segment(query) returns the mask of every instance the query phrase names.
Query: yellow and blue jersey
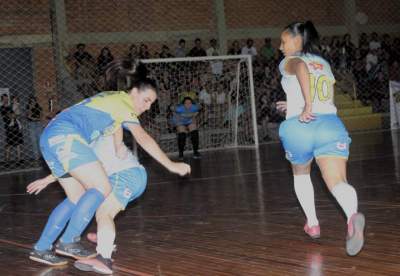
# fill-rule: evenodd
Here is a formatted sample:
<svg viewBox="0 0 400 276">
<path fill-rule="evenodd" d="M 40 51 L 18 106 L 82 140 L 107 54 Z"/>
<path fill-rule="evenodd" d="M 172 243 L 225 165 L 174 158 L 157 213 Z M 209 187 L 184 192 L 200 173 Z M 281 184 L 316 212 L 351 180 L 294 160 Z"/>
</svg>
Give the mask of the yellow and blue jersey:
<svg viewBox="0 0 400 276">
<path fill-rule="evenodd" d="M 101 136 L 105 136 L 113 134 L 117 129 L 125 124 L 130 123 L 140 124 L 131 99 L 127 93 L 120 91 L 113 92 L 104 92 L 83 101 L 63 111 L 52 120 L 42 133 L 40 140 L 41 151 L 44 158 L 54 176 L 61 177 L 70 171 L 85 164 L 93 162 L 99 159 L 89 144 Z"/>
<path fill-rule="evenodd" d="M 62 129 L 66 127 L 65 125 L 69 125 L 75 129 L 89 144 L 101 135 L 109 135 L 114 133 L 121 125 L 123 126 L 127 123 L 134 123 L 139 124 L 138 117 L 134 109 L 132 101 L 130 97 L 126 92 L 120 91 L 111 91 L 109 92 L 103 92 L 97 95 L 87 99 L 63 111 L 51 122 L 49 126 L 53 124 L 61 124 Z"/>
</svg>

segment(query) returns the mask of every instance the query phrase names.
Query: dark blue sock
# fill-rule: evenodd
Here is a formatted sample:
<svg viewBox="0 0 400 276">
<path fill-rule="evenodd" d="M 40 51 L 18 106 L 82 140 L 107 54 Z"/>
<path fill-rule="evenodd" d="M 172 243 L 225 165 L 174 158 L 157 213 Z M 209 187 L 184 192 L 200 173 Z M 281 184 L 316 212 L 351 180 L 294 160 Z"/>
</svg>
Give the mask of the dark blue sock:
<svg viewBox="0 0 400 276">
<path fill-rule="evenodd" d="M 39 240 L 34 247 L 35 249 L 40 251 L 47 250 L 51 249 L 52 245 L 57 238 L 61 233 L 69 219 L 70 219 L 73 212 L 76 206 L 76 205 L 72 202 L 67 198 L 62 202 L 54 209 L 50 215 L 46 225 L 43 231 Z"/>
<path fill-rule="evenodd" d="M 60 240 L 64 243 L 73 243 L 76 237 L 80 237 L 82 233 L 85 229 L 93 217 L 97 209 L 104 200 L 104 196 L 101 192 L 94 188 L 87 190 L 85 194 L 80 198 L 74 211 L 71 217 L 70 221 L 66 230 L 62 236 Z"/>
</svg>

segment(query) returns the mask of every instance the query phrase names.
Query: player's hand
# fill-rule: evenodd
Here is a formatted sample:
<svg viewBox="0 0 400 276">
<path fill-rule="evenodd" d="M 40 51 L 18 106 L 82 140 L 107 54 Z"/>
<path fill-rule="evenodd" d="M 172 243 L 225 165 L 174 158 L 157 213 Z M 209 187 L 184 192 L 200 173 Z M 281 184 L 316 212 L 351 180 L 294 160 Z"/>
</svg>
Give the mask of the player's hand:
<svg viewBox="0 0 400 276">
<path fill-rule="evenodd" d="M 181 176 L 183 176 L 191 173 L 191 169 L 190 165 L 186 164 L 187 163 L 177 162 L 172 162 L 172 164 L 169 168 L 170 171 L 174 173 L 178 174 Z"/>
<path fill-rule="evenodd" d="M 129 149 L 124 145 L 126 144 L 121 144 L 121 146 L 120 144 L 116 150 L 116 155 L 118 158 L 123 160 L 127 158 Z"/>
<path fill-rule="evenodd" d="M 311 108 L 311 107 L 305 107 L 303 111 L 300 115 L 299 117 L 299 121 L 303 123 L 308 123 L 313 120 L 315 119 L 315 115 L 312 113 Z"/>
<path fill-rule="evenodd" d="M 276 109 L 281 112 L 284 113 L 286 113 L 287 107 L 287 102 L 285 101 L 279 101 L 277 102 L 276 103 Z"/>
<path fill-rule="evenodd" d="M 31 183 L 27 186 L 27 191 L 29 194 L 33 194 L 33 192 L 36 196 L 38 194 L 50 184 L 43 178 L 35 181 Z"/>
</svg>

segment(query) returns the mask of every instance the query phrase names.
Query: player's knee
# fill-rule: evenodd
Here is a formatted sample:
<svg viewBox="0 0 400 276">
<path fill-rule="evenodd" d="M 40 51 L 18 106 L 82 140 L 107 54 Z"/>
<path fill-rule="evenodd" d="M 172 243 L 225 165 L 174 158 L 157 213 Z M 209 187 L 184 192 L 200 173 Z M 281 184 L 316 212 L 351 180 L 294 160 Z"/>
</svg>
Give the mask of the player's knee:
<svg viewBox="0 0 400 276">
<path fill-rule="evenodd" d="M 111 193 L 112 189 L 111 185 L 107 182 L 108 183 L 103 183 L 99 185 L 98 185 L 94 188 L 96 189 L 102 193 L 105 198 Z"/>
<path fill-rule="evenodd" d="M 84 193 L 84 191 L 78 191 L 80 192 L 72 193 L 68 194 L 67 196 L 70 201 L 75 204 L 77 204 L 80 199 Z"/>
</svg>

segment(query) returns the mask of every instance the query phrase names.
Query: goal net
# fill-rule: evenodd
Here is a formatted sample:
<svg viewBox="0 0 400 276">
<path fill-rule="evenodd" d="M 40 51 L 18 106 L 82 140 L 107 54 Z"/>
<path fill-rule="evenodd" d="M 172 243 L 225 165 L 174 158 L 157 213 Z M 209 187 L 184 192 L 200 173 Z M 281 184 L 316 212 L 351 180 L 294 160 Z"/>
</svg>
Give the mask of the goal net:
<svg viewBox="0 0 400 276">
<path fill-rule="evenodd" d="M 177 152 L 177 136 L 174 122 L 175 110 L 185 97 L 190 97 L 195 103 L 200 105 L 201 109 L 195 118 L 199 130 L 200 142 L 200 150 L 206 150 L 231 147 L 258 146 L 258 142 L 253 80 L 252 73 L 251 57 L 246 55 L 223 56 L 180 58 L 152 59 L 142 60 L 146 65 L 151 78 L 155 79 L 159 87 L 158 98 L 151 110 L 141 115 L 141 123 L 159 143 L 163 150 L 169 153 Z M 187 151 L 192 147 L 189 140 L 186 144 Z"/>
</svg>

